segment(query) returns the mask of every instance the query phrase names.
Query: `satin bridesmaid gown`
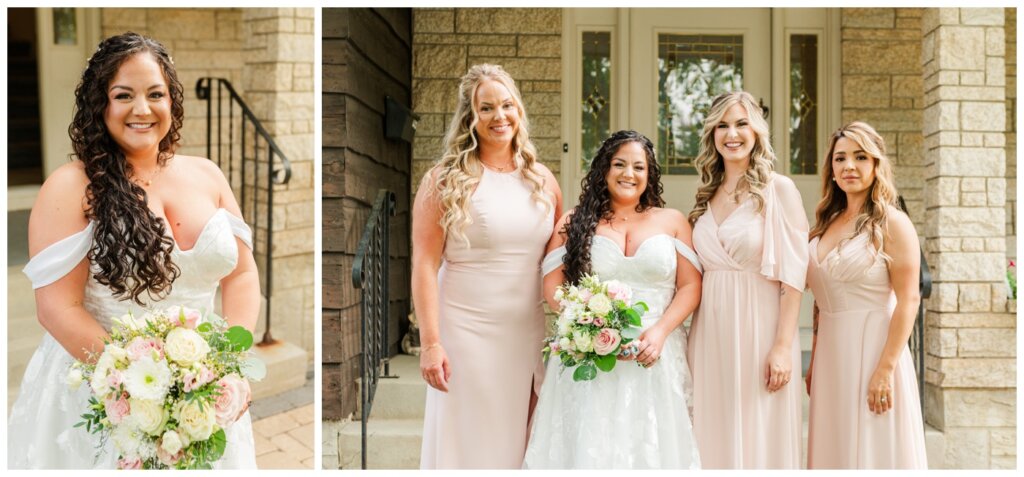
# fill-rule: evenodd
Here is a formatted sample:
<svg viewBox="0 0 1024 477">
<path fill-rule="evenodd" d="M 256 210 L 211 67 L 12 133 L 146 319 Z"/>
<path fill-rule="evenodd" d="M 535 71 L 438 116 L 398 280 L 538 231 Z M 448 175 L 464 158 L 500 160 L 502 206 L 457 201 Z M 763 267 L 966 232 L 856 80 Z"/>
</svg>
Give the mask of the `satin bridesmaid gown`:
<svg viewBox="0 0 1024 477">
<path fill-rule="evenodd" d="M 544 371 L 541 359 L 545 326 L 541 294 L 540 271 L 546 243 L 553 230 L 554 206 L 546 208 L 531 197 L 531 189 L 519 171 L 500 173 L 483 168 L 484 172 L 471 200 L 470 212 L 474 222 L 465 230 L 469 245 L 451 235 L 447 237 L 439 272 L 440 340 L 448 356 L 452 373 L 447 394 L 428 386 L 420 462 L 423 469 L 449 469 L 520 468 L 525 454 L 531 385 L 539 392 Z"/>
<path fill-rule="evenodd" d="M 690 332 L 689 361 L 693 370 L 694 388 L 694 429 L 703 467 L 709 469 L 799 469 L 802 433 L 800 372 L 801 368 L 799 341 L 794 330 L 791 359 L 794 378 L 775 394 L 767 390 L 764 376 L 767 356 L 774 342 L 779 318 L 780 290 L 783 283 L 803 291 L 807 264 L 807 220 L 801 205 L 785 207 L 776 189 L 786 186 L 794 197 L 799 195 L 791 179 L 773 173 L 766 187 L 763 213 L 757 212 L 750 196 L 728 217 L 716 218 L 710 208 L 695 222 L 693 239 L 696 251 L 704 268 L 702 299 Z"/>
<path fill-rule="evenodd" d="M 896 300 L 885 262 L 877 253 L 866 232 L 838 244 L 818 263 L 818 237 L 810 243 L 811 260 L 808 270 L 808 282 L 819 308 L 818 338 L 815 353 L 811 388 L 808 445 L 808 469 L 927 469 L 927 463 L 921 410 L 914 364 L 908 347 L 904 346 L 894 371 L 893 390 L 893 408 L 880 416 L 871 412 L 867 404 L 867 387 L 885 345 Z"/>
</svg>

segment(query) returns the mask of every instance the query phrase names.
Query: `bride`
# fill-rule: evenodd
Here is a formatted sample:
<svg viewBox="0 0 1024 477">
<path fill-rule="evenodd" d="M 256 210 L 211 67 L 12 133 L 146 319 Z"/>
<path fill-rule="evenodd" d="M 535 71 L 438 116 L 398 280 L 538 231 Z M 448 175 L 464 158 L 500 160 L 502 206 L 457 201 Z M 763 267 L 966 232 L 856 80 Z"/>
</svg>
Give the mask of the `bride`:
<svg viewBox="0 0 1024 477">
<path fill-rule="evenodd" d="M 618 131 L 603 143 L 585 179 L 578 206 L 561 218 L 548 245 L 549 253 L 543 263 L 544 295 L 552 309 L 557 309 L 553 291 L 564 282 L 578 282 L 585 273 L 594 273 L 604 280 L 616 279 L 632 287 L 635 301 L 645 301 L 651 310 L 642 317 L 644 331 L 637 340 L 636 353 L 619 359 L 636 360 L 637 364 L 624 362 L 608 373 L 601 373 L 592 381 L 574 382 L 570 371 L 563 372 L 557 359 L 548 360 L 547 373 L 532 420 L 533 426 L 523 468 L 578 468 L 605 469 L 700 468 L 700 460 L 692 432 L 690 415 L 691 383 L 686 358 L 684 333 L 679 327 L 697 306 L 701 295 L 700 265 L 690 245 L 692 233 L 685 216 L 677 210 L 662 208 L 660 173 L 651 141 L 635 131 Z"/>
<path fill-rule="evenodd" d="M 10 468 L 116 468 L 118 458 L 111 444 L 75 425 L 88 407 L 88 385 L 72 392 L 64 380 L 74 359 L 85 360 L 102 349 L 113 318 L 146 307 L 181 305 L 212 310 L 218 283 L 222 288 L 222 310 L 229 323 L 253 330 L 260 307 L 258 274 L 251 252 L 251 231 L 241 219 L 239 207 L 222 172 L 209 160 L 175 154 L 183 117 L 183 89 L 167 51 L 160 43 L 131 32 L 104 40 L 89 61 L 76 92 L 76 107 L 70 131 L 76 160 L 57 169 L 43 184 L 29 219 L 30 261 L 24 270 L 34 287 L 38 320 L 47 331 L 27 367 L 8 422 L 8 456 Z M 256 468 L 251 419 L 247 412 L 227 430 L 228 444 L 217 468 Z"/>
</svg>

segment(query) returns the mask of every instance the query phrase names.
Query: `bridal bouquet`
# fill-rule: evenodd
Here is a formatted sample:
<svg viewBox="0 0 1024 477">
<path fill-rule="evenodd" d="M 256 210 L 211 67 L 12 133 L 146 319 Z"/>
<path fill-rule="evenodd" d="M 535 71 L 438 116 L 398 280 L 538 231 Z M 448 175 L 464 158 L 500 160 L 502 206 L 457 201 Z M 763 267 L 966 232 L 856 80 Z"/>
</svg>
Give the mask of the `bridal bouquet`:
<svg viewBox="0 0 1024 477">
<path fill-rule="evenodd" d="M 596 275 L 586 275 L 580 281 L 579 286 L 563 285 L 556 290 L 554 298 L 560 302 L 560 312 L 556 322 L 557 331 L 553 337 L 549 338 L 543 351 L 545 360 L 552 354 L 559 356 L 563 368 L 576 367 L 573 376 L 574 381 L 593 380 L 597 375 L 597 370 L 608 372 L 614 369 L 619 352 L 624 350 L 641 334 L 641 316 L 649 309 L 644 302 L 632 303 L 632 291 L 629 286 L 615 280 L 603 282 Z"/>
<path fill-rule="evenodd" d="M 176 306 L 137 317 L 130 314 L 115 319 L 109 338 L 94 364 L 79 362 L 72 364 L 67 383 L 75 390 L 85 381 L 91 389 L 88 410 L 75 427 L 84 426 L 89 432 L 101 434 L 102 440 L 111 439 L 119 457 L 118 467 L 124 469 L 207 469 L 223 455 L 227 443 L 224 429 L 232 425 L 252 399 L 249 379 L 260 380 L 265 374 L 264 364 L 247 352 L 253 343 L 252 334 L 242 326 L 228 327 L 226 321 L 211 313 L 200 325 L 200 311 Z"/>
</svg>

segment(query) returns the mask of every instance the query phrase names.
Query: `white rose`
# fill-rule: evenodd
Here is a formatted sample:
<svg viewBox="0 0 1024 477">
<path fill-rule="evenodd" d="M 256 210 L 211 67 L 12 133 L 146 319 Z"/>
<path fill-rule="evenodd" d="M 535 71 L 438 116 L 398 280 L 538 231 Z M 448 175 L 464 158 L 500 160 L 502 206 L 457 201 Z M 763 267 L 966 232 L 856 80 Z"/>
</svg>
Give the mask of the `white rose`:
<svg viewBox="0 0 1024 477">
<path fill-rule="evenodd" d="M 154 436 L 160 435 L 168 419 L 167 412 L 164 410 L 162 401 L 130 398 L 129 401 L 131 411 L 130 414 L 132 421 L 141 431 Z"/>
<path fill-rule="evenodd" d="M 559 347 L 563 350 L 570 350 L 572 342 L 571 341 L 568 337 L 564 337 L 559 340 Z"/>
<path fill-rule="evenodd" d="M 175 412 L 175 417 L 179 425 L 179 429 L 189 441 L 202 441 L 206 440 L 213 434 L 216 424 L 216 417 L 214 407 L 210 404 L 200 405 L 198 401 L 189 402 L 187 401 L 180 401 L 176 407 Z"/>
<path fill-rule="evenodd" d="M 66 379 L 67 383 L 72 391 L 76 391 L 80 386 L 84 380 L 83 375 L 81 369 L 76 367 L 72 367 L 69 372 Z"/>
<path fill-rule="evenodd" d="M 591 311 L 592 311 L 598 316 L 606 316 L 612 309 L 612 303 L 606 295 L 602 294 L 597 294 L 590 298 L 588 305 Z"/>
<path fill-rule="evenodd" d="M 584 353 L 589 352 L 593 350 L 592 345 L 592 337 L 588 334 L 584 332 L 578 331 L 573 333 L 573 341 L 576 350 Z"/>
<path fill-rule="evenodd" d="M 169 332 L 165 341 L 164 350 L 168 358 L 176 362 L 184 367 L 188 367 L 205 357 L 211 350 L 209 344 L 196 332 L 187 328 L 176 327 Z"/>
<path fill-rule="evenodd" d="M 169 430 L 163 434 L 160 447 L 169 454 L 175 454 L 183 448 L 184 444 L 181 438 L 177 432 L 173 430 Z"/>
</svg>

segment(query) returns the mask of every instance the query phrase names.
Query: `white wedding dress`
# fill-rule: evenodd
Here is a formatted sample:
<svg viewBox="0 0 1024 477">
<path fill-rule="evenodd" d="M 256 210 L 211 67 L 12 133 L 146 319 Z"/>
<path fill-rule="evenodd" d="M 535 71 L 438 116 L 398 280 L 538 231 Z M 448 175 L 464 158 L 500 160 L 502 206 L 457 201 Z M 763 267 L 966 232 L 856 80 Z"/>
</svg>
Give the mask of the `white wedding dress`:
<svg viewBox="0 0 1024 477">
<path fill-rule="evenodd" d="M 619 361 L 611 373 L 599 372 L 593 381 L 574 382 L 571 369 L 562 369 L 558 359 L 548 359 L 546 376 L 532 420 L 532 429 L 523 468 L 531 469 L 700 469 L 700 460 L 691 425 L 692 384 L 685 352 L 686 341 L 683 329 L 679 327 L 667 337 L 659 360 L 650 368 L 641 368 L 633 361 Z M 591 247 L 592 271 L 602 280 L 619 280 L 633 289 L 633 301 L 644 301 L 650 309 L 642 318 L 644 330 L 655 323 L 675 296 L 677 252 L 701 270 L 695 253 L 682 242 L 667 234 L 657 234 L 641 243 L 634 256 L 626 258 L 615 241 L 595 234 Z M 544 257 L 543 270 L 545 275 L 561 265 L 565 250 L 561 246 Z"/>
<path fill-rule="evenodd" d="M 101 444 L 98 434 L 89 433 L 84 427 L 73 427 L 88 409 L 89 386 L 86 382 L 73 393 L 65 380 L 74 358 L 47 332 L 27 366 L 16 402 L 10 412 L 8 423 L 8 467 L 12 469 L 35 468 L 81 469 L 85 468 L 116 469 L 117 454 L 110 441 Z M 181 271 L 168 297 L 150 306 L 160 308 L 177 305 L 213 310 L 219 281 L 234 270 L 239 254 L 250 252 L 238 249 L 234 236 L 238 236 L 251 248 L 251 230 L 242 220 L 223 209 L 218 209 L 208 221 L 190 250 L 181 250 L 175 242 L 171 258 Z M 86 228 L 46 248 L 31 259 L 24 269 L 35 289 L 59 280 L 80 263 L 92 246 L 94 225 L 91 221 Z M 256 468 L 254 440 L 250 415 L 247 411 L 239 420 L 225 430 L 228 444 L 222 457 L 214 468 Z M 141 308 L 133 302 L 116 300 L 109 289 L 91 277 L 98 269 L 92 268 L 85 290 L 84 307 L 106 329 L 110 330 L 112 318 L 122 316 L 130 310 L 138 312 Z"/>
</svg>

